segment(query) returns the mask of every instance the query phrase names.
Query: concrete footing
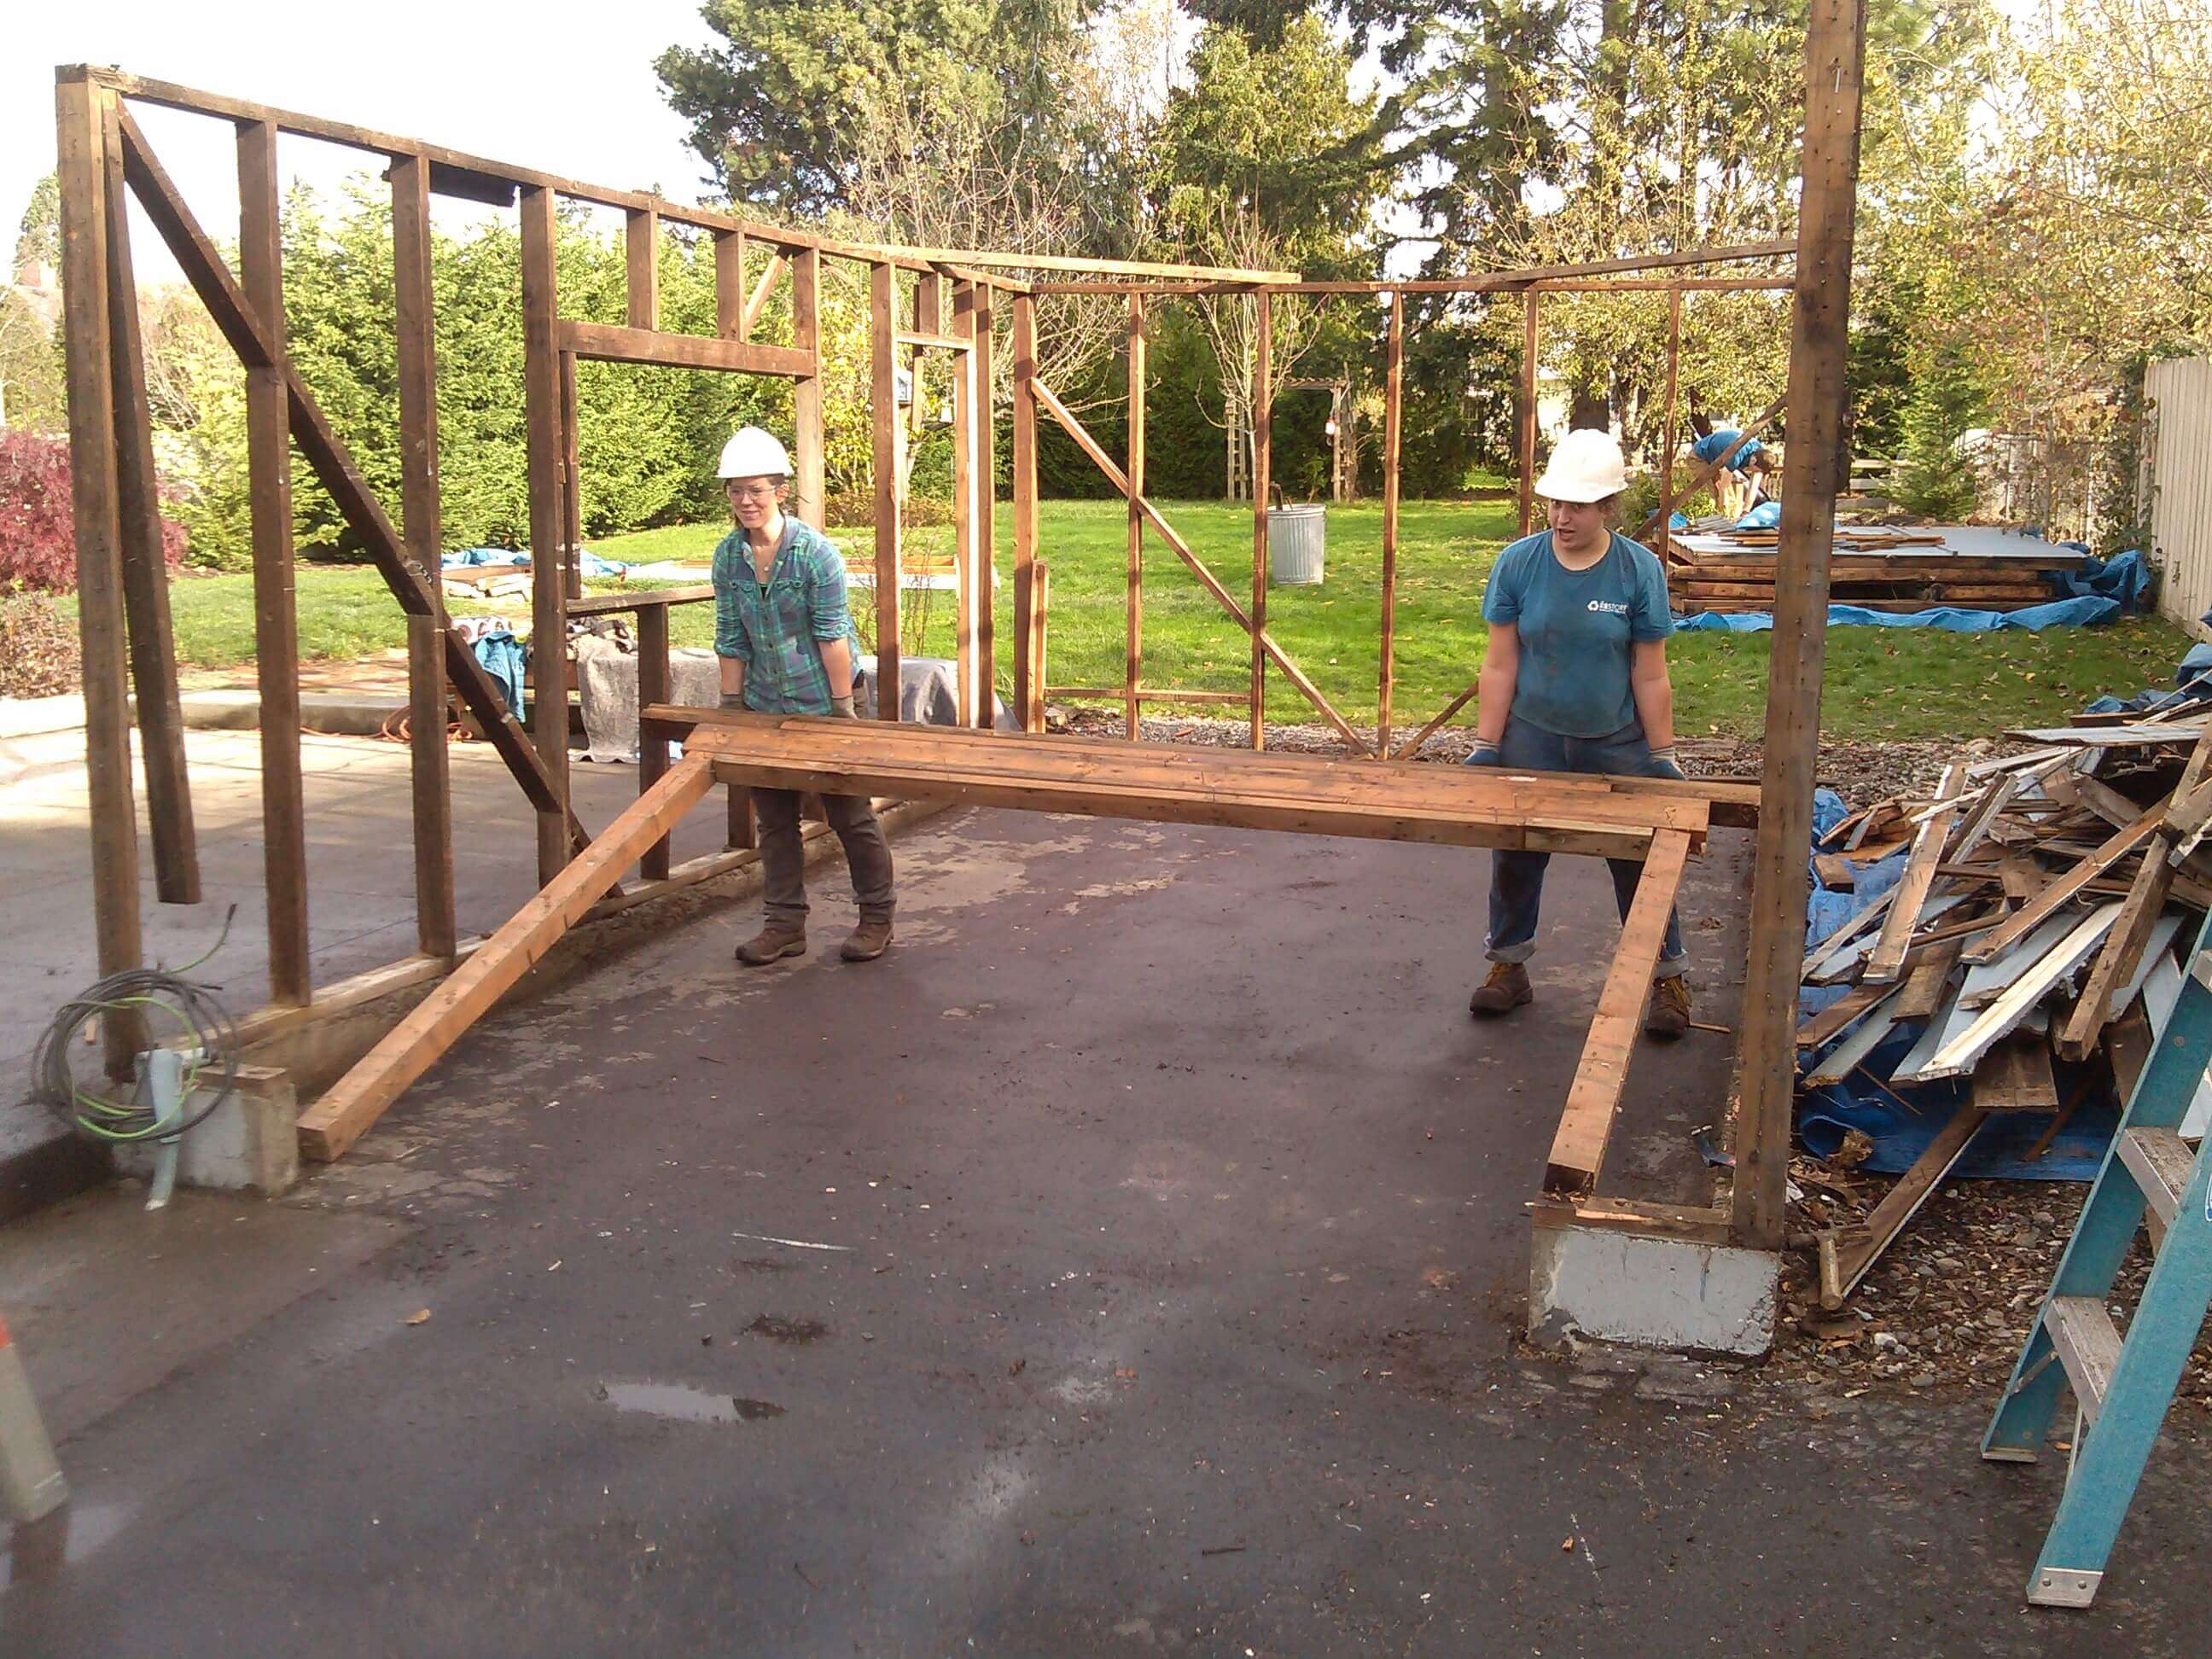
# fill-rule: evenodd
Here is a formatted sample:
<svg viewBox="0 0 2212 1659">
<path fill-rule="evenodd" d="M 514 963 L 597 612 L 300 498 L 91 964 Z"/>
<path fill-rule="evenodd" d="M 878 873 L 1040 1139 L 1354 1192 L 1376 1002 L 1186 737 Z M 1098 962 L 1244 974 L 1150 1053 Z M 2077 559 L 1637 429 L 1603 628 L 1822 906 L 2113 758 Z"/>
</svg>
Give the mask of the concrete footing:
<svg viewBox="0 0 2212 1659">
<path fill-rule="evenodd" d="M 1723 1244 L 1574 1224 L 1532 1226 L 1528 1328 L 1532 1341 L 1556 1344 L 1573 1336 L 1680 1352 L 1761 1357 L 1772 1346 L 1776 1328 L 1780 1261 L 1776 1255 Z"/>
<path fill-rule="evenodd" d="M 298 1178 L 298 1102 L 289 1074 L 275 1067 L 240 1065 L 233 1092 L 205 1119 L 182 1137 L 177 1176 L 184 1185 L 228 1190 L 251 1190 L 269 1197 L 288 1191 Z M 118 1150 L 117 1164 L 125 1171 L 144 1176 L 151 1174 L 157 1152 L 153 1143 L 139 1143 Z M 197 1091 L 185 1103 L 187 1116 L 205 1106 L 208 1094 Z"/>
</svg>

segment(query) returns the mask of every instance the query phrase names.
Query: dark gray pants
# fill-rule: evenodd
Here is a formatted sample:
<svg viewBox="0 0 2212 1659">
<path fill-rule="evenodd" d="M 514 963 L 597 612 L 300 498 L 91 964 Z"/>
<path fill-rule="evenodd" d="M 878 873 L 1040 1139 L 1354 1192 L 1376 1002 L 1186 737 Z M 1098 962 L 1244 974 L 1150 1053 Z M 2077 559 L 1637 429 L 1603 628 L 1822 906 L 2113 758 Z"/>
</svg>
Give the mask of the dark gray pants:
<svg viewBox="0 0 2212 1659">
<path fill-rule="evenodd" d="M 803 929 L 809 908 L 804 884 L 804 852 L 800 827 L 801 795 L 799 792 L 756 787 L 751 789 L 763 878 L 764 909 L 768 920 Z M 894 908 L 893 864 L 887 841 L 868 798 L 826 795 L 821 797 L 828 821 L 844 847 L 856 899 L 863 915 L 889 915 Z"/>
</svg>

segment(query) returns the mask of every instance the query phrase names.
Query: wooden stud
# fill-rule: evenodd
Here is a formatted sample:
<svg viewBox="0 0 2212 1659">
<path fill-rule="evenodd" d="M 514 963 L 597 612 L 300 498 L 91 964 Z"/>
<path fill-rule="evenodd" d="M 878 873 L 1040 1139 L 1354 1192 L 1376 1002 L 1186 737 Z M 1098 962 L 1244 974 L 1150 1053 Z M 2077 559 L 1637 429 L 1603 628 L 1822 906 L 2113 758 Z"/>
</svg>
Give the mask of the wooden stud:
<svg viewBox="0 0 2212 1659">
<path fill-rule="evenodd" d="M 1532 534 L 1534 520 L 1534 485 L 1536 461 L 1539 324 L 1539 296 L 1533 289 L 1525 295 L 1519 404 L 1517 411 L 1518 523 L 1522 538 Z"/>
<path fill-rule="evenodd" d="M 2162 803 L 2147 811 L 2131 824 L 2118 830 L 2002 922 L 1965 949 L 1964 958 L 1970 965 L 1990 962 L 2077 896 L 2093 878 L 2103 873 L 2152 836 L 2164 811 Z"/>
<path fill-rule="evenodd" d="M 714 778 L 707 758 L 688 755 L 649 792 L 623 812 L 591 848 L 556 872 L 555 878 L 299 1118 L 301 1156 L 326 1162 L 343 1154 L 414 1080 L 420 1077 L 617 882 L 628 862 L 661 837 L 706 793 Z"/>
<path fill-rule="evenodd" d="M 655 331 L 659 328 L 659 216 L 653 209 L 635 207 L 627 212 L 625 222 L 626 315 L 630 328 Z"/>
<path fill-rule="evenodd" d="M 714 240 L 717 334 L 721 339 L 743 342 L 750 338 L 745 307 L 744 270 L 746 240 L 741 231 L 726 231 L 715 234 Z"/>
<path fill-rule="evenodd" d="M 561 416 L 562 529 L 561 562 L 564 599 L 571 603 L 582 598 L 580 555 L 581 543 L 580 428 L 574 354 L 563 350 L 559 356 L 560 410 Z"/>
<path fill-rule="evenodd" d="M 246 380 L 257 676 L 259 690 L 264 864 L 271 1001 L 301 1005 L 312 1000 L 292 521 L 291 453 L 286 376 L 283 366 L 248 367 Z M 243 295 L 281 358 L 284 331 L 276 126 L 264 121 L 238 128 L 237 151 L 240 196 L 240 265 Z"/>
<path fill-rule="evenodd" d="M 826 476 L 825 433 L 820 358 L 819 299 L 820 258 L 817 251 L 809 248 L 793 258 L 793 312 L 795 349 L 808 356 L 810 370 L 795 380 L 793 389 L 793 415 L 797 474 L 794 491 L 796 513 L 802 521 L 819 529 L 824 523 Z"/>
<path fill-rule="evenodd" d="M 951 487 L 956 591 L 955 647 L 958 719 L 963 725 L 978 725 L 977 699 L 988 708 L 989 666 L 977 659 L 977 605 L 990 603 L 977 541 L 976 473 L 974 464 L 975 405 L 973 353 L 962 353 L 951 366 Z M 973 337 L 975 284 L 963 280 L 953 286 L 951 329 L 956 335 Z"/>
<path fill-rule="evenodd" d="M 1265 703 L 1267 655 L 1264 644 L 1270 571 L 1268 534 L 1272 425 L 1272 299 L 1262 292 L 1255 296 L 1255 354 L 1252 395 L 1254 545 L 1251 576 L 1249 685 L 1249 746 L 1255 750 L 1264 749 L 1266 732 Z"/>
<path fill-rule="evenodd" d="M 943 338 L 943 278 L 933 271 L 916 276 L 914 280 L 911 331 L 895 335 L 895 343 L 902 347 L 902 361 L 910 377 L 907 428 L 917 441 L 924 428 L 923 366 L 917 343 L 924 338 Z"/>
<path fill-rule="evenodd" d="M 1391 294 L 1386 355 L 1380 634 L 1377 727 L 1374 757 L 1379 761 L 1389 758 L 1395 680 L 1395 635 L 1396 565 L 1398 550 L 1403 392 L 1404 295 Z"/>
<path fill-rule="evenodd" d="M 530 534 L 534 552 L 532 655 L 532 735 L 562 811 L 538 813 L 538 864 L 540 885 L 550 884 L 568 859 L 568 840 L 563 815 L 568 804 L 568 702 L 566 687 L 566 598 L 560 552 L 566 518 L 562 483 L 563 449 L 561 428 L 556 210 L 552 192 L 541 187 L 524 190 L 520 204 L 522 295 Z"/>
<path fill-rule="evenodd" d="M 109 319 L 123 597 L 158 899 L 164 903 L 194 904 L 200 901 L 201 887 L 172 627 L 168 581 L 145 381 L 145 366 L 130 239 L 118 108 L 107 99 L 101 112 Z"/>
<path fill-rule="evenodd" d="M 975 655 L 981 670 L 977 724 L 987 729 L 994 723 L 995 698 L 995 629 L 996 439 L 994 375 L 995 329 L 995 289 L 988 283 L 975 284 L 975 323 L 969 362 L 974 376 L 976 416 L 973 462 L 977 480 L 975 536 L 979 562 Z M 1031 506 L 1035 510 L 1034 470 Z"/>
<path fill-rule="evenodd" d="M 665 702 L 671 694 L 672 671 L 669 611 L 665 605 L 640 606 L 635 614 L 637 632 L 638 701 L 640 710 Z M 669 740 L 641 726 L 638 788 L 641 797 L 650 794 L 670 769 Z M 646 881 L 666 880 L 670 876 L 671 843 L 665 835 L 645 848 L 640 857 L 640 877 Z"/>
<path fill-rule="evenodd" d="M 1047 562 L 1040 558 L 1031 567 L 1031 599 L 1030 672 L 1031 702 L 1025 730 L 1040 732 L 1045 729 L 1044 688 L 1048 682 L 1048 660 L 1049 596 L 1049 573 Z"/>
<path fill-rule="evenodd" d="M 877 706 L 878 720 L 897 720 L 902 700 L 899 486 L 895 332 L 896 320 L 893 266 L 880 263 L 870 266 L 872 458 L 874 514 Z"/>
<path fill-rule="evenodd" d="M 71 483 L 86 725 L 86 747 L 98 968 L 103 976 L 143 963 L 137 835 L 127 684 L 127 635 L 120 555 L 121 531 L 115 453 L 104 124 L 105 94 L 84 80 L 64 75 L 56 88 L 64 328 L 72 455 Z M 101 1020 L 106 1071 L 126 1079 L 145 1037 L 143 1021 L 123 1012 Z"/>
<path fill-rule="evenodd" d="M 1664 509 L 1659 516 L 1656 549 L 1663 562 L 1670 555 L 1672 485 L 1678 441 L 1678 385 L 1684 302 L 1682 292 L 1678 288 L 1669 293 L 1669 325 L 1661 452 L 1659 499 Z"/>
<path fill-rule="evenodd" d="M 405 157 L 392 165 L 397 356 L 400 436 L 400 479 L 406 552 L 437 603 L 437 614 L 408 617 L 410 773 L 418 949 L 427 957 L 452 957 L 459 939 L 455 902 L 442 585 L 439 575 L 442 544 L 428 166 L 421 157 Z"/>
<path fill-rule="evenodd" d="M 1143 296 L 1133 294 L 1127 301 L 1127 542 L 1125 585 L 1125 669 L 1123 684 L 1126 736 L 1132 742 L 1140 736 L 1139 691 L 1142 653 L 1142 550 L 1144 519 L 1141 506 L 1145 473 L 1146 367 L 1145 311 Z"/>
<path fill-rule="evenodd" d="M 1793 333 L 1789 381 L 1790 460 L 1784 480 L 1778 587 L 1764 739 L 1760 820 L 1756 836 L 1733 1150 L 1735 1162 L 1731 1204 L 1738 1240 L 1748 1248 L 1778 1249 L 1784 1237 L 1795 1061 L 1789 1022 L 1797 1000 L 1796 972 L 1802 950 L 1834 503 L 1848 466 L 1846 365 L 1865 23 L 1864 0 L 1812 0 L 1805 53 L 1807 93 Z"/>
<path fill-rule="evenodd" d="M 1952 1118 L 1867 1217 L 1861 1227 L 1837 1243 L 1833 1291 L 1823 1291 L 1823 1306 L 1838 1309 L 1948 1173 L 1989 1115 L 1985 1109 L 1972 1100 L 1956 1109 Z"/>
<path fill-rule="evenodd" d="M 1042 678 L 1032 678 L 1037 658 L 1033 638 L 1040 608 L 1034 603 L 1033 578 L 1038 549 L 1038 483 L 1037 479 L 1035 301 L 1029 295 L 1017 295 L 1012 307 L 1012 433 L 1014 606 L 1013 696 L 1018 720 L 1026 732 L 1042 731 Z"/>
<path fill-rule="evenodd" d="M 1555 1195 L 1579 1195 L 1593 1190 L 1618 1110 L 1642 1015 L 1689 849 L 1689 836 L 1677 830 L 1656 832 L 1575 1074 L 1547 1164 L 1543 1190 Z"/>
</svg>

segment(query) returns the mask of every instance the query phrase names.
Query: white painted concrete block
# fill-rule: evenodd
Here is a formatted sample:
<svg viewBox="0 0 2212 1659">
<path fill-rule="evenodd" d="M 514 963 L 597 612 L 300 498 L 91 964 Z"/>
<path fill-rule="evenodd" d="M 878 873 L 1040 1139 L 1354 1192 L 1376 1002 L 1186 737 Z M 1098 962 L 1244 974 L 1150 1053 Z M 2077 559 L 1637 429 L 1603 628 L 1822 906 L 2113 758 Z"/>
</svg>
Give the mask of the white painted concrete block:
<svg viewBox="0 0 2212 1659">
<path fill-rule="evenodd" d="M 180 1143 L 178 1179 L 183 1185 L 230 1190 L 252 1190 L 269 1197 L 286 1192 L 298 1179 L 297 1098 L 288 1073 L 267 1066 L 240 1066 L 234 1091 L 215 1112 L 185 1135 Z M 153 1143 L 118 1149 L 118 1165 L 129 1173 L 150 1178 L 156 1152 Z M 197 1091 L 186 1102 L 187 1116 L 204 1105 L 207 1096 Z"/>
<path fill-rule="evenodd" d="M 1570 1334 L 1666 1350 L 1758 1356 L 1770 1351 L 1776 1332 L 1780 1258 L 1766 1252 L 1575 1225 L 1531 1227 L 1530 1340 L 1556 1343 Z"/>
</svg>

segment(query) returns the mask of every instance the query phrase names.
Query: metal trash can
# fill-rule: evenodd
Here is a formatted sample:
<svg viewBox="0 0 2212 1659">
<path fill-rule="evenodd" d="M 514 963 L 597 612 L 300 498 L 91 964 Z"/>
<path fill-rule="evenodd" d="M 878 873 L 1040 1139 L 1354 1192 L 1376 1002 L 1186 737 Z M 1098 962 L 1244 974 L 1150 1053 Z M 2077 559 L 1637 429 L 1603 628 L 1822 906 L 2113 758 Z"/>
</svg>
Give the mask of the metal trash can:
<svg viewBox="0 0 2212 1659">
<path fill-rule="evenodd" d="M 1274 585 L 1319 585 L 1324 581 L 1325 537 L 1325 506 L 1321 502 L 1276 506 L 1268 514 L 1267 531 L 1271 582 Z"/>
</svg>

